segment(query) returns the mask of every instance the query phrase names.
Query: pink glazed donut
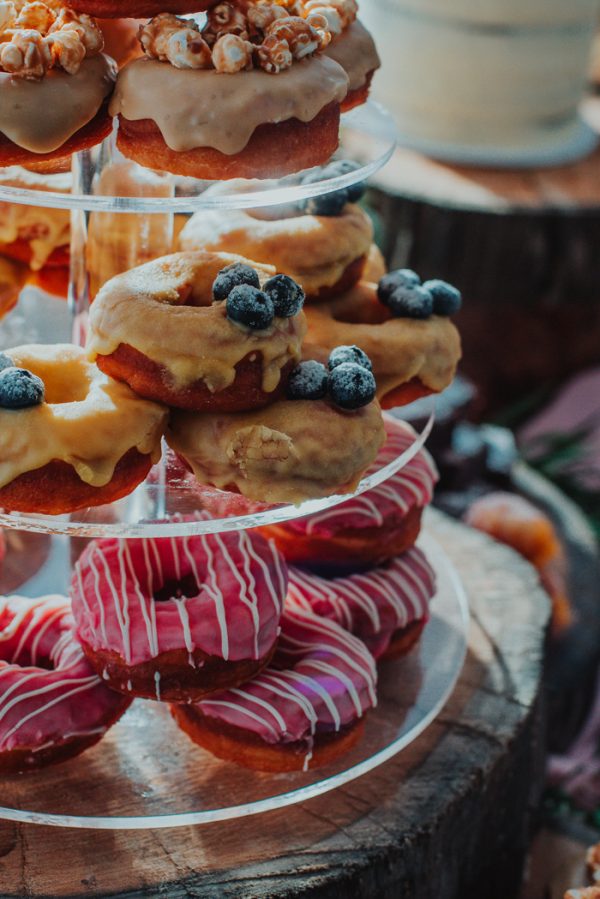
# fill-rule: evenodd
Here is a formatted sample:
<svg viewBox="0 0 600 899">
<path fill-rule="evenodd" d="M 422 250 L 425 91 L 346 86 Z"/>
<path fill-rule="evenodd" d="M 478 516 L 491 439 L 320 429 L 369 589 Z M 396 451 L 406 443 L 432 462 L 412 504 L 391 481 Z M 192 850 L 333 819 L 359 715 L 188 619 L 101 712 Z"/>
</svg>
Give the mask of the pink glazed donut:
<svg viewBox="0 0 600 899">
<path fill-rule="evenodd" d="M 226 691 L 198 704 L 173 706 L 171 712 L 181 728 L 198 744 L 216 756 L 256 770 L 276 772 L 302 770 L 330 763 L 351 748 L 361 736 L 366 712 L 376 705 L 376 670 L 374 661 L 364 644 L 335 623 L 298 607 L 290 607 L 286 604 L 279 643 L 271 666 L 240 688 Z"/>
<path fill-rule="evenodd" d="M 196 701 L 212 693 L 247 681 L 266 666 L 274 652 L 287 585 L 287 566 L 274 545 L 257 534 L 241 532 L 179 538 L 101 540 L 90 543 L 76 564 L 71 589 L 78 636 L 91 664 L 109 686 L 126 695 L 178 702 Z"/>
<path fill-rule="evenodd" d="M 428 620 L 430 602 L 436 591 L 435 574 L 421 550 L 415 548 L 381 566 L 364 573 L 356 573 L 345 577 L 325 578 L 294 567 L 289 568 L 288 603 L 313 612 L 320 616 L 333 620 L 363 641 L 376 659 L 395 657 L 406 654 L 417 642 Z"/>
<path fill-rule="evenodd" d="M 69 759 L 98 742 L 110 727 L 118 720 L 129 705 L 128 699 L 108 689 L 98 677 L 83 653 L 76 639 L 69 600 L 61 596 L 47 596 L 35 600 L 18 596 L 0 597 L 0 773 L 23 772 Z"/>
<path fill-rule="evenodd" d="M 434 462 L 426 450 L 422 449 L 400 471 L 378 486 L 331 509 L 281 524 L 260 528 L 264 536 L 274 539 L 288 562 L 320 569 L 347 571 L 349 567 L 355 570 L 377 564 L 399 555 L 414 545 L 420 531 L 422 511 L 431 501 L 438 475 Z M 386 441 L 366 475 L 377 471 L 394 460 L 414 443 L 418 436 L 408 423 L 385 417 Z"/>
</svg>

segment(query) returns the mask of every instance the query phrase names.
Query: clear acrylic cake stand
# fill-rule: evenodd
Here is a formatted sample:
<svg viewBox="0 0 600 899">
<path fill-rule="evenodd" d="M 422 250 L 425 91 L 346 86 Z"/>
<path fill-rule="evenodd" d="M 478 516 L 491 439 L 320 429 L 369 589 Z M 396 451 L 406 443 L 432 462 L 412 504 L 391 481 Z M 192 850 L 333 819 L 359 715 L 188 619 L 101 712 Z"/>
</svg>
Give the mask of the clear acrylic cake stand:
<svg viewBox="0 0 600 899">
<path fill-rule="evenodd" d="M 425 532 L 419 540 L 436 571 L 438 588 L 427 627 L 418 647 L 405 658 L 381 666 L 378 708 L 368 715 L 364 737 L 350 753 L 328 768 L 294 774 L 273 775 L 253 773 L 215 759 L 192 744 L 171 720 L 167 705 L 138 700 L 100 744 L 71 762 L 35 773 L 0 780 L 0 819 L 58 826 L 109 829 L 136 829 L 185 826 L 251 815 L 303 801 L 333 789 L 377 767 L 412 742 L 436 717 L 453 689 L 465 659 L 468 607 L 459 577 L 439 545 Z M 90 299 L 107 278 L 150 258 L 170 252 L 184 215 L 208 209 L 262 208 L 286 204 L 365 180 L 387 162 L 395 148 L 395 129 L 386 111 L 371 103 L 344 116 L 338 158 L 352 158 L 361 165 L 355 172 L 303 186 L 298 177 L 218 185 L 149 172 L 121 159 L 111 139 L 99 148 L 73 157 L 73 192 L 68 194 L 0 187 L 0 201 L 70 210 L 72 235 L 68 301 L 30 286 L 23 289 L 17 306 L 0 324 L 0 349 L 31 342 L 83 342 Z M 202 491 L 166 452 L 147 480 L 131 496 L 112 505 L 58 517 L 0 512 L 0 525 L 8 528 L 10 551 L 0 575 L 0 592 L 17 592 L 31 596 L 68 590 L 71 567 L 88 538 L 177 536 L 242 529 L 289 520 L 339 504 L 350 497 L 336 496 L 301 504 L 247 509 L 242 501 L 219 491 Z M 425 441 L 433 422 L 433 414 L 412 448 L 385 467 L 361 480 L 357 494 L 382 483 L 411 459 Z"/>
</svg>

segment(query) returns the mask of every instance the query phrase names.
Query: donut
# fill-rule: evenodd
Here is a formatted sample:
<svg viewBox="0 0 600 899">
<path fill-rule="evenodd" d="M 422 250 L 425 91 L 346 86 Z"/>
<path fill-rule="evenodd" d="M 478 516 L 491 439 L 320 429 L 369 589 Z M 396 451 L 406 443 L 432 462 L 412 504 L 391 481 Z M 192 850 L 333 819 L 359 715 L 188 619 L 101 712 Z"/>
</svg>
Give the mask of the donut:
<svg viewBox="0 0 600 899">
<path fill-rule="evenodd" d="M 234 271 L 247 272 L 247 281 L 265 286 L 274 269 L 248 263 L 235 255 L 199 252 L 174 254 L 143 265 L 111 279 L 99 292 L 90 310 L 88 348 L 90 356 L 105 373 L 128 384 L 140 395 L 182 409 L 232 411 L 258 408 L 274 401 L 283 394 L 290 371 L 298 361 L 305 330 L 305 318 L 298 308 L 291 314 L 268 314 L 265 320 L 245 319 L 238 306 L 232 309 L 233 293 L 223 301 L 215 302 L 214 283 L 229 283 L 230 266 L 238 266 Z M 251 303 L 258 293 L 258 303 L 265 294 L 250 286 Z"/>
<path fill-rule="evenodd" d="M 362 736 L 366 712 L 376 705 L 376 670 L 374 661 L 364 644 L 334 622 L 317 616 L 301 608 L 286 605 L 281 621 L 281 634 L 272 665 L 255 678 L 236 689 L 224 691 L 196 704 L 171 706 L 172 716 L 193 741 L 216 756 L 259 771 L 280 772 L 309 769 L 329 764 L 351 749 Z"/>
<path fill-rule="evenodd" d="M 244 682 L 265 668 L 274 652 L 287 585 L 286 564 L 276 548 L 254 532 L 239 532 L 194 537 L 91 541 L 75 566 L 71 591 L 77 634 L 87 658 L 106 684 L 121 693 L 158 700 L 189 702 Z"/>
<path fill-rule="evenodd" d="M 0 598 L 0 772 L 4 774 L 29 771 L 70 759 L 97 743 L 127 709 L 129 700 L 107 688 L 92 669 L 76 639 L 70 604 L 67 598 L 60 596 L 45 596 L 37 599 L 12 596 Z"/>
<path fill-rule="evenodd" d="M 384 442 L 384 428 L 379 405 L 374 402 L 350 412 L 336 407 L 326 400 L 286 400 L 252 412 L 229 414 L 203 414 L 173 411 L 166 438 L 171 448 L 181 457 L 200 483 L 239 493 L 251 500 L 269 503 L 299 503 L 305 500 L 352 492 Z"/>
<path fill-rule="evenodd" d="M 573 612 L 568 593 L 568 564 L 564 549 L 551 518 L 526 498 L 504 491 L 495 491 L 481 497 L 471 504 L 465 514 L 464 519 L 467 524 L 486 533 L 496 540 L 509 546 L 530 562 L 537 569 L 542 585 L 552 600 L 552 629 L 556 637 L 568 629 L 573 620 Z"/>
<path fill-rule="evenodd" d="M 275 266 L 277 272 L 288 274 L 303 287 L 309 301 L 326 298 L 348 290 L 360 279 L 372 247 L 373 227 L 370 218 L 357 204 L 345 204 L 338 215 L 311 214 L 292 208 L 292 214 L 277 218 L 278 208 L 264 210 L 204 211 L 194 215 L 181 232 L 179 243 L 182 250 L 205 250 L 237 253 L 249 259 Z M 325 195 L 321 201 L 330 202 L 329 196 Z"/>
<path fill-rule="evenodd" d="M 287 522 L 263 527 L 260 532 L 275 541 L 289 563 L 330 570 L 337 569 L 358 568 L 381 563 L 402 553 L 413 546 L 419 534 L 423 509 L 431 502 L 434 486 L 438 477 L 434 462 L 423 448 L 402 469 L 378 486 L 333 508 Z M 408 424 L 385 417 L 386 442 L 379 452 L 375 461 L 367 471 L 367 475 L 374 473 L 394 460 L 411 446 L 417 438 L 415 432 Z"/>
<path fill-rule="evenodd" d="M 22 346 L 5 351 L 0 358 L 0 507 L 6 510 L 55 515 L 112 502 L 130 493 L 146 476 L 152 465 L 160 456 L 160 441 L 166 425 L 167 412 L 162 406 L 139 398 L 125 385 L 107 377 L 86 360 L 84 351 L 76 346 L 55 344 Z"/>
<path fill-rule="evenodd" d="M 108 111 L 108 98 L 114 87 L 116 68 L 114 61 L 102 53 L 103 35 L 90 17 L 81 17 L 55 3 L 25 2 L 8 7 L 3 23 L 5 41 L 0 42 L 0 166 L 36 164 L 47 164 L 93 146 L 109 135 L 112 129 L 112 121 Z"/>
<path fill-rule="evenodd" d="M 337 36 L 331 42 L 324 52 L 326 56 L 339 64 L 347 74 L 349 81 L 348 93 L 341 106 L 342 112 L 346 112 L 366 102 L 368 98 L 373 77 L 377 69 L 382 65 L 372 36 L 360 21 L 354 21 Z"/>
<path fill-rule="evenodd" d="M 144 23 L 144 19 L 132 18 L 108 18 L 100 19 L 97 23 L 101 30 L 104 38 L 104 50 L 107 55 L 114 59 L 119 69 L 132 60 L 141 56 L 143 52 L 138 39 L 139 30 Z"/>
<path fill-rule="evenodd" d="M 333 620 L 364 642 L 375 659 L 396 657 L 406 654 L 417 642 L 428 620 L 430 602 L 436 591 L 435 574 L 421 550 L 414 547 L 401 555 L 365 572 L 356 572 L 348 575 L 327 577 L 293 566 L 289 567 L 288 603 L 308 610 L 319 616 Z"/>
<path fill-rule="evenodd" d="M 305 352 L 310 358 L 315 355 L 314 346 L 329 351 L 339 345 L 357 345 L 371 358 L 377 385 L 377 395 L 384 409 L 406 404 L 421 397 L 440 392 L 452 382 L 461 353 L 459 334 L 447 315 L 431 314 L 424 318 L 414 318 L 400 315 L 396 317 L 388 307 L 379 301 L 377 284 L 361 281 L 348 292 L 328 301 L 305 306 L 308 325 Z"/>
<path fill-rule="evenodd" d="M 385 259 L 381 251 L 376 244 L 373 243 L 370 248 L 362 275 L 362 280 L 378 283 L 381 278 L 386 274 L 387 270 Z"/>
<path fill-rule="evenodd" d="M 89 216 L 86 252 L 86 261 L 90 284 L 90 295 L 93 300 L 105 283 L 115 276 L 142 264 L 171 253 L 173 249 L 173 215 L 169 212 L 144 216 L 136 213 L 110 212 L 92 212 Z M 104 166 L 94 185 L 94 192 L 99 195 L 118 197 L 134 197 L 171 198 L 175 195 L 172 176 L 146 170 L 131 161 L 118 159 Z"/>
<path fill-rule="evenodd" d="M 339 141 L 340 103 L 347 94 L 348 77 L 339 64 L 321 55 L 309 56 L 330 38 L 321 16 L 318 29 L 300 17 L 287 15 L 257 27 L 251 17 L 262 14 L 266 7 L 232 3 L 219 6 L 214 21 L 209 13 L 207 25 L 201 33 L 197 23 L 167 15 L 156 16 L 140 33 L 146 56 L 130 63 L 120 72 L 109 111 L 119 119 L 118 146 L 124 155 L 148 167 L 208 180 L 278 177 L 323 163 L 336 151 Z M 239 35 L 251 33 L 253 43 Z M 231 19 L 230 23 L 221 21 L 226 13 Z"/>
<path fill-rule="evenodd" d="M 0 256 L 0 319 L 2 319 L 18 302 L 21 291 L 27 281 L 28 275 L 28 271 L 27 267 L 12 260 Z"/>
<path fill-rule="evenodd" d="M 34 272 L 41 271 L 44 267 L 65 268 L 69 267 L 70 215 L 68 210 L 57 209 L 0 201 L 0 253 L 25 264 Z M 6 187 L 45 192 L 70 193 L 72 181 L 70 173 L 46 175 L 33 173 L 19 166 L 0 169 L 0 188 Z"/>
<path fill-rule="evenodd" d="M 144 18 L 154 16 L 164 12 L 184 14 L 189 14 L 205 10 L 215 4 L 218 0 L 65 0 L 66 5 L 79 12 L 100 18 L 111 19 L 120 19 L 125 17 L 136 18 Z"/>
</svg>

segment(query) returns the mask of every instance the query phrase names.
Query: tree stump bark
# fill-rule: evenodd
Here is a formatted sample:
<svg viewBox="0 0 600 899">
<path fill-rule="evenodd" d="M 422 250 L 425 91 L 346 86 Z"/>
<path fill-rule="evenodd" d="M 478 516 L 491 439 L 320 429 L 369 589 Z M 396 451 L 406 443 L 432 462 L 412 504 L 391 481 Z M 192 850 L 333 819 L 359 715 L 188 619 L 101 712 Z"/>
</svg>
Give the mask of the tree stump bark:
<svg viewBox="0 0 600 899">
<path fill-rule="evenodd" d="M 388 166 L 377 176 L 377 187 L 370 194 L 382 221 L 382 246 L 391 268 L 411 266 L 424 278 L 441 277 L 457 285 L 463 292 L 465 304 L 456 321 L 463 339 L 464 357 L 461 369 L 478 383 L 492 407 L 521 397 L 600 360 L 600 253 L 600 149 L 579 163 L 552 169 L 505 171 L 444 164 L 400 148 Z M 600 129 L 600 100 L 591 100 L 588 111 L 592 122 Z"/>
<path fill-rule="evenodd" d="M 240 897 L 247 899 L 298 897 L 385 897 L 404 899 L 508 899 L 516 895 L 543 778 L 544 744 L 541 681 L 549 606 L 532 569 L 514 553 L 432 511 L 428 524 L 462 574 L 472 610 L 468 657 L 457 688 L 439 718 L 406 751 L 368 775 L 336 791 L 302 805 L 235 822 L 185 829 L 136 832 L 77 831 L 0 823 L 0 893 L 4 897 L 167 897 L 173 899 Z"/>
</svg>

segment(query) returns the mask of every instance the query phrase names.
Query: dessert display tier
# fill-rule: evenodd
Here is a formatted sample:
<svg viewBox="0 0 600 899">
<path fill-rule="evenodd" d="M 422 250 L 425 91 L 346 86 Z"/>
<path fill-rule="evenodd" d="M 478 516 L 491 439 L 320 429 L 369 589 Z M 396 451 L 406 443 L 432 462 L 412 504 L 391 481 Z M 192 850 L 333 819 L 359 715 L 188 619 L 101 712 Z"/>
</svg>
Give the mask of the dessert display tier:
<svg viewBox="0 0 600 899">
<path fill-rule="evenodd" d="M 148 829 L 181 827 L 243 817 L 292 805 L 333 790 L 378 767 L 413 742 L 439 713 L 453 689 L 465 659 L 468 604 L 455 569 L 436 540 L 425 532 L 418 541 L 436 572 L 437 592 L 431 606 L 431 616 L 417 650 L 402 658 L 385 662 L 381 668 L 377 708 L 368 715 L 362 740 L 341 760 L 317 771 L 280 774 L 256 774 L 232 764 L 225 763 L 198 749 L 177 727 L 165 705 L 146 701 L 136 702 L 100 745 L 82 758 L 56 768 L 3 780 L 1 819 L 34 824 L 101 829 Z M 42 575 L 47 586 L 62 587 L 65 570 L 63 538 L 55 538 L 43 575 L 38 572 L 32 588 Z"/>
<path fill-rule="evenodd" d="M 139 177 L 132 176 L 127 183 L 111 178 L 108 170 L 113 163 L 123 159 L 110 138 L 100 147 L 74 156 L 74 184 L 71 194 L 52 189 L 44 190 L 0 184 L 0 201 L 50 208 L 123 213 L 189 213 L 204 209 L 236 209 L 271 206 L 292 202 L 332 192 L 369 178 L 389 161 L 396 145 L 395 125 L 389 113 L 377 103 L 372 101 L 343 115 L 339 149 L 335 157 L 356 161 L 360 166 L 351 172 L 301 184 L 301 176 L 293 175 L 279 179 L 246 181 L 220 182 L 217 190 L 206 192 L 211 182 L 161 173 L 153 173 L 139 166 L 129 165 L 139 173 Z"/>
<path fill-rule="evenodd" d="M 200 487 L 166 449 L 160 463 L 153 468 L 147 480 L 130 495 L 119 501 L 106 506 L 87 509 L 64 516 L 53 516 L 0 511 L 0 526 L 32 532 L 93 538 L 119 537 L 124 538 L 177 537 L 242 530 L 289 521 L 332 508 L 364 493 L 383 483 L 409 463 L 424 446 L 434 422 L 433 410 L 426 426 L 412 445 L 388 464 L 365 476 L 352 494 L 336 495 L 295 504 L 271 505 L 250 503 L 238 495 Z"/>
</svg>

